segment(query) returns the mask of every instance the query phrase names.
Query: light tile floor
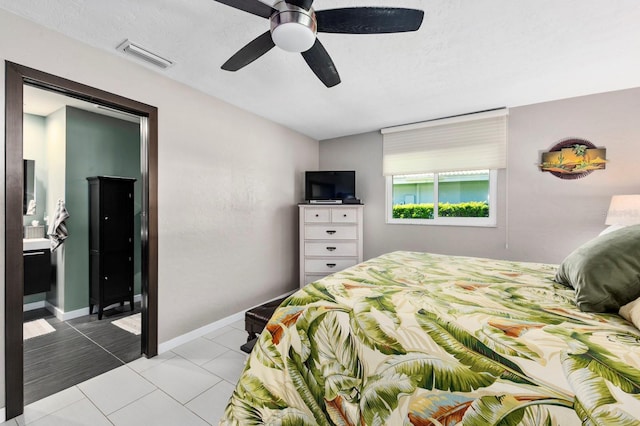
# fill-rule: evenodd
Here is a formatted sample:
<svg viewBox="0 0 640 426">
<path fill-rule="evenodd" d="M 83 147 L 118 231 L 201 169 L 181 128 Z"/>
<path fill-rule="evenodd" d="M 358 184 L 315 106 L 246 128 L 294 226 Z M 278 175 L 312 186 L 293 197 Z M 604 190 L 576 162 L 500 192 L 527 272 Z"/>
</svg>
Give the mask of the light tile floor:
<svg viewBox="0 0 640 426">
<path fill-rule="evenodd" d="M 247 334 L 244 330 L 244 321 L 239 321 L 150 359 L 142 358 L 46 398 L 26 406 L 23 415 L 1 424 L 15 426 L 22 425 L 45 426 L 113 425 L 118 426 L 140 425 L 167 426 L 198 426 L 217 425 L 248 356 L 239 348 L 245 342 Z"/>
</svg>

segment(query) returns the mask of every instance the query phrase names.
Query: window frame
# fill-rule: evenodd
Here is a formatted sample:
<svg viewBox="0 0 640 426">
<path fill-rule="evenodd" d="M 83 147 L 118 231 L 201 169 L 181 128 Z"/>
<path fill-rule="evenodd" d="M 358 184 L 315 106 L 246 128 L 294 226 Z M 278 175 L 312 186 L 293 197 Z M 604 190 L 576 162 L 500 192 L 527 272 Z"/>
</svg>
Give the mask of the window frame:
<svg viewBox="0 0 640 426">
<path fill-rule="evenodd" d="M 497 193 L 498 169 L 489 169 L 489 217 L 474 218 L 464 217 L 459 218 L 451 217 L 434 217 L 434 219 L 405 219 L 393 218 L 393 175 L 385 176 L 386 184 L 385 198 L 386 224 L 426 225 L 447 226 L 484 227 L 497 227 L 497 216 L 496 212 L 497 206 Z M 438 195 L 438 185 L 439 181 L 438 172 L 434 172 L 434 215 L 437 215 Z"/>
</svg>

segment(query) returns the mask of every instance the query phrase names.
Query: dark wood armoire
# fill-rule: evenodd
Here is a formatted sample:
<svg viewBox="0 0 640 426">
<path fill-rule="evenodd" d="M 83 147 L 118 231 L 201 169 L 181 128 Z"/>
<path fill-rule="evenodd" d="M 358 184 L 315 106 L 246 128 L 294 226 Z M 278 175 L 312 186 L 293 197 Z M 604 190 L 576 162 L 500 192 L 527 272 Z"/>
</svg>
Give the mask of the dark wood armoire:
<svg viewBox="0 0 640 426">
<path fill-rule="evenodd" d="M 122 307 L 125 301 L 129 301 L 132 311 L 134 307 L 133 301 L 134 293 L 134 183 L 136 179 L 123 177 L 100 176 L 86 178 L 89 182 L 89 267 L 90 293 L 89 302 L 91 315 L 96 304 L 98 308 L 98 319 L 102 319 L 104 308 L 118 302 Z"/>
</svg>

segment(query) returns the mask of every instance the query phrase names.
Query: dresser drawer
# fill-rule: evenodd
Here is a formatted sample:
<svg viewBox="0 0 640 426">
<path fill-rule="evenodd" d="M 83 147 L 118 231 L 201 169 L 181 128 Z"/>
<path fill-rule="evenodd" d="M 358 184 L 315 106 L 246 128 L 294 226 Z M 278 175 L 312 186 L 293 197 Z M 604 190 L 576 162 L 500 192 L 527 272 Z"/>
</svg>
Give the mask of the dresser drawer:
<svg viewBox="0 0 640 426">
<path fill-rule="evenodd" d="M 304 246 L 305 256 L 357 256 L 357 245 L 355 241 L 345 243 L 341 242 L 337 243 L 331 242 L 306 242 Z"/>
<path fill-rule="evenodd" d="M 336 226 L 330 225 L 305 225 L 305 239 L 323 239 L 327 240 L 346 239 L 357 239 L 357 225 L 340 225 Z"/>
<path fill-rule="evenodd" d="M 330 222 L 331 214 L 331 210 L 328 208 L 309 208 L 305 210 L 304 215 L 304 219 L 306 223 L 322 222 Z"/>
<path fill-rule="evenodd" d="M 331 222 L 336 223 L 357 223 L 357 210 L 353 208 L 331 208 Z"/>
<path fill-rule="evenodd" d="M 357 264 L 357 259 L 305 259 L 305 271 L 308 273 L 331 273 L 336 272 Z"/>
<path fill-rule="evenodd" d="M 308 284 L 315 281 L 319 280 L 329 274 L 321 274 L 315 273 L 317 274 L 305 274 L 304 279 L 304 285 Z"/>
</svg>

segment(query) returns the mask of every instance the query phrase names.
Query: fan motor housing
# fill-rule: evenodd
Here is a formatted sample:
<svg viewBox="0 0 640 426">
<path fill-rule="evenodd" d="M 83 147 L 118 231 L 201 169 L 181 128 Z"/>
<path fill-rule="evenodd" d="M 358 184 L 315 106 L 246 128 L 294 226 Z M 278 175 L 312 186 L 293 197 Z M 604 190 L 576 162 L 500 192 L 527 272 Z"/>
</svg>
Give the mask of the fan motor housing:
<svg viewBox="0 0 640 426">
<path fill-rule="evenodd" d="M 271 34 L 273 41 L 276 45 L 284 50 L 292 52 L 303 52 L 311 48 L 315 42 L 317 30 L 317 26 L 315 14 L 312 8 L 308 11 L 302 8 L 287 4 L 284 0 L 273 6 L 278 11 L 270 17 L 271 30 Z"/>
</svg>

